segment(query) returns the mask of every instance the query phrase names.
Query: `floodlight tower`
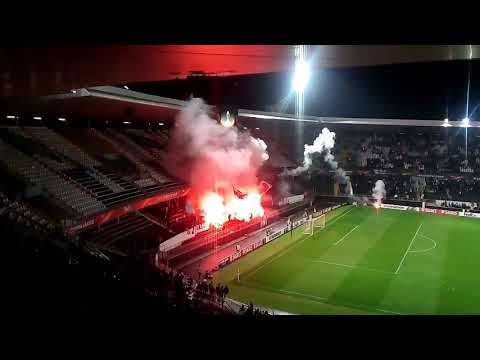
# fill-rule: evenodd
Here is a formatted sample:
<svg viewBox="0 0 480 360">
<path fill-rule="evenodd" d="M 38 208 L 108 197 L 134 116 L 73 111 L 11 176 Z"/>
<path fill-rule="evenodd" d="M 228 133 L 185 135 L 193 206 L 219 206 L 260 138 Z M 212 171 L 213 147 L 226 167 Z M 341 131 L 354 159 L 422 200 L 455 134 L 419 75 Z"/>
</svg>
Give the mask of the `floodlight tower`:
<svg viewBox="0 0 480 360">
<path fill-rule="evenodd" d="M 294 47 L 295 55 L 295 65 L 292 82 L 292 87 L 295 94 L 295 114 L 297 119 L 303 118 L 304 112 L 304 98 L 305 92 L 310 76 L 310 67 L 307 61 L 307 45 L 298 45 Z M 303 139 L 303 125 L 301 121 L 297 121 L 296 131 L 297 148 L 299 152 L 303 147 L 304 142 Z"/>
</svg>

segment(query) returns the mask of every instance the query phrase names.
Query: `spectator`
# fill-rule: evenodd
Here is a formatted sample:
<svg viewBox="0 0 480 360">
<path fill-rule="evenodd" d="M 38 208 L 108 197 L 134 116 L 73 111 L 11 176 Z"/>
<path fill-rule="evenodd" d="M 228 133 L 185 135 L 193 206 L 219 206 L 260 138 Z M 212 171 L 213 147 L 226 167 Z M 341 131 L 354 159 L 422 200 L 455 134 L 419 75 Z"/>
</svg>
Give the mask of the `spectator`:
<svg viewBox="0 0 480 360">
<path fill-rule="evenodd" d="M 222 304 L 223 307 L 223 303 L 229 292 L 229 289 L 227 285 L 226 284 L 223 288 Z"/>
</svg>

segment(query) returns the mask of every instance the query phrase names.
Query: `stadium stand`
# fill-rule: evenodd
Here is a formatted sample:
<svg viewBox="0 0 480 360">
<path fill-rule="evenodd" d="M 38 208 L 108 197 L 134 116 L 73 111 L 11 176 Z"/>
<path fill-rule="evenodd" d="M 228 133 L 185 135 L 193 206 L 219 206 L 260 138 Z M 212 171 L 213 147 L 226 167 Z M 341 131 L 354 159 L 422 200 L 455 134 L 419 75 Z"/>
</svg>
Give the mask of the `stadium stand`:
<svg viewBox="0 0 480 360">
<path fill-rule="evenodd" d="M 428 174 L 439 173 L 480 173 L 480 143 L 477 136 L 470 138 L 468 148 L 465 147 L 464 139 L 459 140 L 453 135 L 443 137 L 435 136 L 431 133 L 427 136 L 423 133 L 412 132 L 404 133 L 389 132 L 367 133 L 346 131 L 339 136 L 334 151 L 339 161 L 348 169 L 379 169 L 395 171 L 402 171 L 409 170 Z"/>
<path fill-rule="evenodd" d="M 59 175 L 31 157 L 19 151 L 5 142 L 0 141 L 0 147 L 3 155 L 1 159 L 10 170 L 22 176 L 30 183 L 39 185 L 49 193 L 65 203 L 79 214 L 83 216 L 87 216 L 106 208 L 104 205 L 89 194 L 84 192 L 65 178 Z"/>
<path fill-rule="evenodd" d="M 62 213 L 68 219 L 78 219 L 85 218 L 136 199 L 158 193 L 173 186 L 178 185 L 178 181 L 166 176 L 163 170 L 156 170 L 145 162 L 154 158 L 139 158 L 131 153 L 134 145 L 136 150 L 141 148 L 128 138 L 130 148 L 122 149 L 122 145 L 97 130 L 69 131 L 65 129 L 52 129 L 44 127 L 1 127 L 0 132 L 0 147 L 5 155 L 0 161 L 9 172 L 18 176 L 29 184 L 44 192 L 45 199 L 69 211 Z M 130 168 L 140 168 L 138 172 L 129 170 L 127 176 L 121 171 Z M 119 158 L 119 153 L 125 156 Z"/>
<path fill-rule="evenodd" d="M 92 158 L 81 149 L 53 131 L 53 130 L 43 127 L 29 127 L 20 129 L 25 135 L 30 135 L 34 139 L 49 147 L 53 148 L 59 153 L 71 159 L 84 167 L 100 166 L 101 164 L 96 160 Z"/>
<path fill-rule="evenodd" d="M 109 143 L 121 154 L 135 164 L 143 175 L 142 179 L 153 178 L 159 184 L 163 184 L 171 182 L 169 178 L 154 169 L 144 162 L 152 159 L 145 151 L 135 144 L 125 136 L 112 129 L 107 129 L 105 134 L 98 130 L 92 129 L 93 134 Z M 111 137 L 107 135 L 113 135 Z"/>
</svg>

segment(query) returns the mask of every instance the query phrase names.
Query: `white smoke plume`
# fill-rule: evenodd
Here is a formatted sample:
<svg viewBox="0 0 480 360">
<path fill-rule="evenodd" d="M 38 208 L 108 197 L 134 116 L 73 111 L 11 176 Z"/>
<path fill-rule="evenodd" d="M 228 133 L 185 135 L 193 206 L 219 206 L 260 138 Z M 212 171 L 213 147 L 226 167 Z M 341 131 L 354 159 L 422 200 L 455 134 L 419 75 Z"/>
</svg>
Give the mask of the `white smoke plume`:
<svg viewBox="0 0 480 360">
<path fill-rule="evenodd" d="M 345 191 L 348 195 L 353 196 L 353 189 L 351 185 L 350 177 L 346 175 L 345 171 L 341 168 L 338 168 L 338 163 L 331 151 L 335 144 L 335 133 L 330 131 L 328 128 L 323 128 L 320 133 L 314 141 L 312 145 L 305 144 L 304 157 L 304 161 L 303 165 L 296 168 L 296 169 L 284 171 L 281 175 L 284 176 L 296 176 L 310 169 L 313 162 L 312 158 L 314 154 L 323 154 L 324 161 L 329 164 L 329 165 L 332 170 L 336 170 L 335 175 L 339 183 L 346 185 Z"/>
<path fill-rule="evenodd" d="M 353 196 L 353 189 L 352 187 L 350 178 L 342 168 L 338 168 L 335 173 L 335 177 L 336 177 L 338 183 L 346 185 L 345 186 L 345 194 L 351 196 Z"/>
<path fill-rule="evenodd" d="M 376 203 L 381 203 L 382 199 L 384 199 L 386 196 L 385 184 L 384 183 L 382 180 L 377 180 L 373 189 L 372 190 L 372 196 L 375 200 Z"/>
<path fill-rule="evenodd" d="M 190 182 L 194 193 L 201 194 L 206 191 L 218 190 L 219 192 L 232 193 L 232 186 L 243 188 L 256 187 L 257 183 L 257 171 L 264 161 L 268 160 L 267 146 L 263 140 L 253 137 L 247 132 L 239 132 L 236 127 L 224 127 L 208 116 L 208 110 L 202 99 L 194 98 L 178 115 L 163 160 L 169 171 L 174 175 L 186 181 Z"/>
<path fill-rule="evenodd" d="M 306 171 L 311 167 L 312 163 L 312 155 L 318 153 L 318 154 L 325 153 L 324 160 L 334 169 L 336 169 L 338 164 L 334 159 L 334 157 L 331 153 L 331 149 L 335 146 L 335 132 L 330 132 L 328 128 L 323 128 L 321 132 L 318 136 L 314 141 L 312 145 L 305 144 L 304 149 L 304 164 L 292 170 L 287 170 L 281 175 L 292 176 L 298 175 Z"/>
</svg>

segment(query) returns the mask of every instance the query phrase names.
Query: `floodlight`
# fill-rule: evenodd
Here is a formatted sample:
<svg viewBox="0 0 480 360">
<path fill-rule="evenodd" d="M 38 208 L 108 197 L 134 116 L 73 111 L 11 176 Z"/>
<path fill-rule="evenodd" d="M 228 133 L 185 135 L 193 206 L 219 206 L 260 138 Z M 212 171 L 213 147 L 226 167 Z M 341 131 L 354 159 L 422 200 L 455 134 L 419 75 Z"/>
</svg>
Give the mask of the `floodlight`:
<svg viewBox="0 0 480 360">
<path fill-rule="evenodd" d="M 302 59 L 298 59 L 300 60 L 297 60 L 295 66 L 295 70 L 293 80 L 293 86 L 294 90 L 298 93 L 303 93 L 307 85 L 310 78 L 310 68 L 307 62 Z"/>
</svg>

